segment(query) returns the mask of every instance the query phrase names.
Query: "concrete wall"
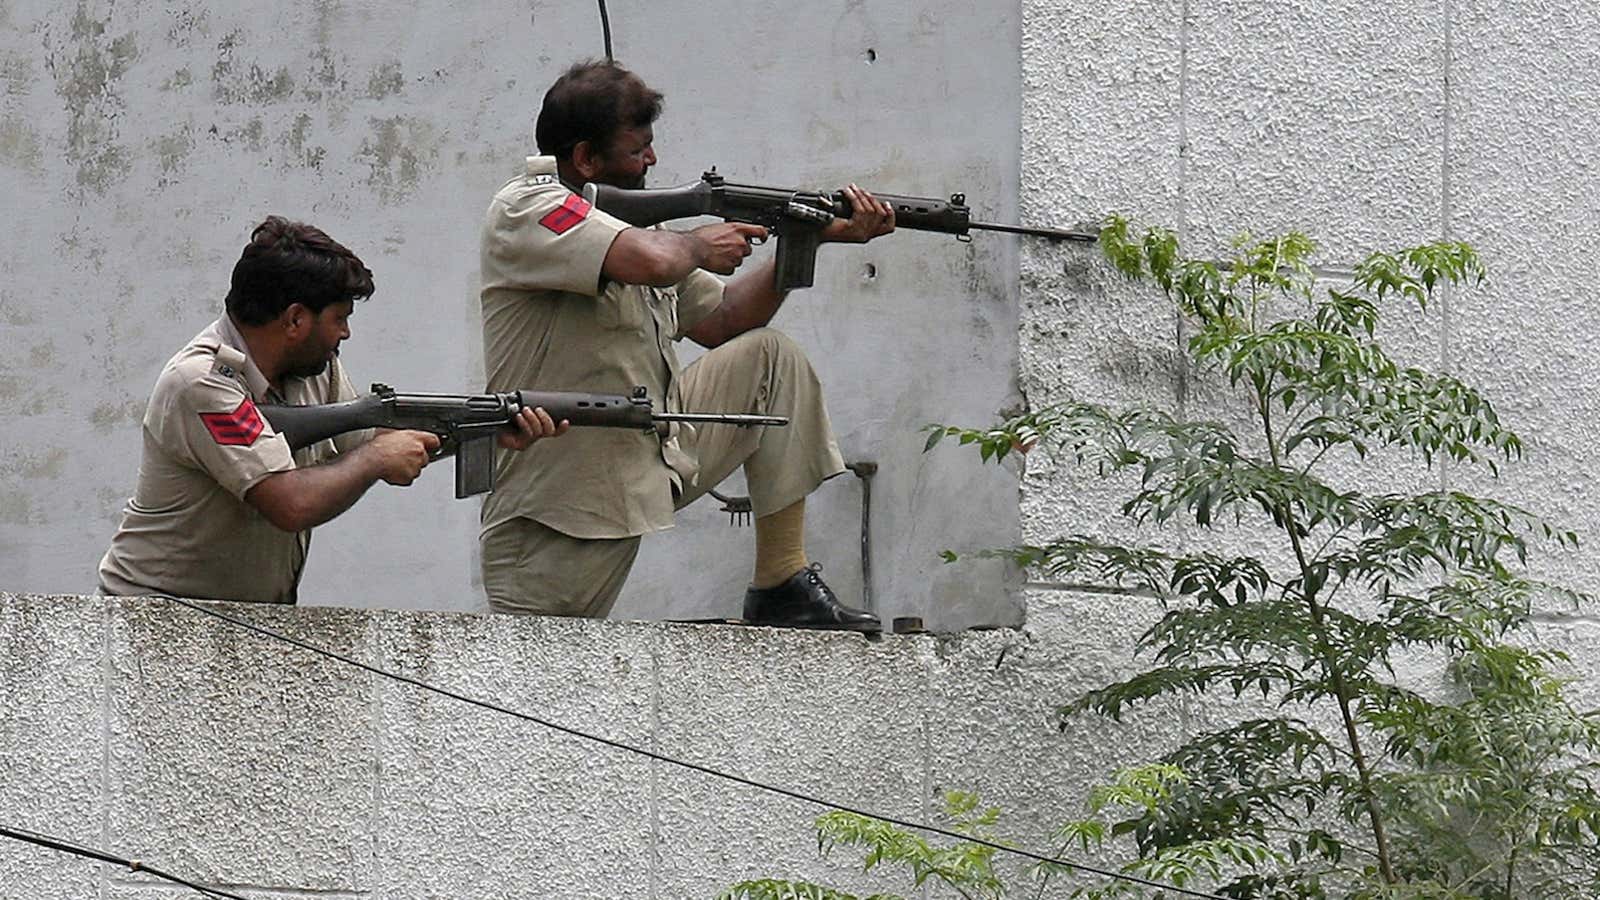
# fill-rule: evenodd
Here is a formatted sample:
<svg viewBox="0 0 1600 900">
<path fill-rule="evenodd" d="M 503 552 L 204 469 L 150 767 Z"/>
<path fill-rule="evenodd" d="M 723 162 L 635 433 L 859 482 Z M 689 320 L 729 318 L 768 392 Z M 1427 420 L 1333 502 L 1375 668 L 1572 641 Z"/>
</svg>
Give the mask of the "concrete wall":
<svg viewBox="0 0 1600 900">
<path fill-rule="evenodd" d="M 1359 2 L 1191 3 L 1186 0 L 1141 0 L 1109 13 L 1103 5 L 1072 0 L 1031 0 L 1023 5 L 1022 217 L 1066 220 L 1114 211 L 1178 229 L 1188 251 L 1201 256 L 1219 252 L 1242 229 L 1262 237 L 1300 229 L 1320 241 L 1319 265 L 1345 271 L 1372 249 L 1393 249 L 1442 238 L 1468 240 L 1482 255 L 1491 280 L 1477 289 L 1445 291 L 1426 314 L 1393 310 L 1383 337 L 1399 360 L 1455 374 L 1483 389 L 1527 444 L 1526 458 L 1496 483 L 1455 466 L 1429 471 L 1414 460 L 1385 455 L 1332 474 L 1342 484 L 1372 488 L 1437 484 L 1509 499 L 1576 529 L 1586 543 L 1578 554 L 1535 557 L 1536 573 L 1593 591 L 1600 587 L 1600 472 L 1592 454 L 1600 426 L 1599 360 L 1589 349 L 1594 314 L 1592 246 L 1600 230 L 1600 175 L 1588 160 L 1600 131 L 1599 99 L 1587 88 L 1600 66 L 1600 11 L 1535 3 L 1411 2 L 1377 8 Z M 1183 364 L 1182 329 L 1159 291 L 1128 285 L 1092 252 L 1029 243 L 1021 257 L 1021 384 L 1033 406 L 1075 397 L 1116 404 L 1148 403 L 1194 416 L 1241 423 L 1241 409 L 1213 379 L 1198 377 Z M 1135 535 L 1115 513 L 1126 487 L 1032 457 L 1022 490 L 1023 532 L 1029 541 L 1075 532 Z M 1264 531 L 1224 537 L 1258 553 L 1277 552 Z M 1218 540 L 1216 534 L 1177 529 L 1162 537 L 1168 545 Z"/>
<path fill-rule="evenodd" d="M 1179 227 L 1192 247 L 1215 247 L 1235 229 L 1312 231 L 1337 267 L 1369 248 L 1451 235 L 1477 244 L 1494 280 L 1394 325 L 1397 352 L 1485 386 L 1531 447 L 1498 487 L 1384 458 L 1366 468 L 1367 484 L 1426 478 L 1499 493 L 1596 535 L 1594 362 L 1585 351 L 1599 182 L 1586 155 L 1596 142 L 1600 12 L 1545 4 L 1143 3 L 1027 2 L 1017 12 L 941 7 L 927 15 L 854 2 L 804 16 L 774 4 L 717 5 L 691 16 L 672 4 L 617 5 L 621 54 L 669 91 L 662 183 L 691 178 L 710 161 L 752 178 L 845 179 L 929 194 L 963 186 L 1009 216 L 1005 129 L 1021 126 L 1021 218 L 1066 223 L 1114 209 Z M 0 532 L 8 585 L 39 590 L 83 583 L 131 481 L 139 404 L 162 358 L 214 311 L 223 275 L 253 217 L 272 208 L 317 219 L 367 253 L 393 290 L 360 311 L 350 355 L 358 371 L 402 383 L 474 382 L 471 220 L 527 142 L 527 124 L 494 130 L 594 34 L 588 10 L 548 5 L 466 13 L 331 5 L 250 16 L 153 5 L 28 10 L 3 4 L 6 86 L 0 145 L 18 207 L 5 244 L 4 472 Z M 497 720 L 273 646 L 162 603 L 8 596 L 0 600 L 0 812 L 190 873 L 289 896 L 707 896 L 738 876 L 811 874 L 862 887 L 845 857 L 817 864 L 805 824 L 814 812 Z M 1027 628 L 865 643 L 859 636 L 347 610 L 248 610 L 251 616 L 377 662 L 606 733 L 894 813 L 925 815 L 942 788 L 974 789 L 1012 812 L 1010 834 L 1034 848 L 1096 778 L 1215 721 L 1211 707 L 1175 704 L 1125 725 L 1053 729 L 1048 710 L 1077 691 L 1128 670 L 1125 647 L 1150 610 L 1043 582 L 1026 588 Z M 1014 270 L 1002 243 L 955 248 L 911 234 L 835 261 L 784 321 L 819 357 L 850 456 L 873 455 L 885 466 L 878 540 L 885 604 L 958 622 L 951 596 L 992 614 L 999 572 L 929 566 L 924 549 L 987 542 L 1015 522 L 1011 474 L 950 450 L 919 457 L 913 427 L 931 418 L 984 422 L 1005 392 L 1015 351 L 1028 400 L 1150 401 L 1207 416 L 1233 408 L 1179 365 L 1179 327 L 1158 297 L 1115 280 L 1092 251 L 1027 244 Z M 437 475 L 411 492 L 382 491 L 319 536 L 307 592 L 319 602 L 470 609 L 471 514 Z M 624 612 L 724 613 L 743 573 L 709 507 L 648 548 Z M 1032 540 L 1072 531 L 1131 534 L 1114 514 L 1118 488 L 1032 458 L 1021 485 L 1021 533 Z M 24 896 L 166 897 L 142 881 L 25 849 L 0 856 L 0 881 Z M 825 487 L 814 537 L 832 571 L 852 571 L 857 509 L 851 484 Z M 1550 614 L 1535 635 L 1594 669 L 1600 620 Z M 688 24 L 738 21 L 740 42 L 769 48 L 750 78 L 718 41 Z M 1542 571 L 1596 590 L 1596 551 L 1589 545 Z M 1018 352 L 1008 331 L 1012 277 L 1019 283 Z M 876 283 L 854 283 L 868 261 L 879 265 Z"/>
<path fill-rule="evenodd" d="M 163 361 L 218 313 L 230 270 L 252 226 L 270 211 L 315 222 L 362 255 L 376 272 L 378 295 L 358 309 L 346 354 L 356 378 L 411 390 L 476 391 L 483 383 L 476 289 L 478 224 L 489 197 L 532 149 L 532 121 L 544 89 L 570 61 L 602 52 L 599 16 L 593 2 L 215 4 L 211 3 L 0 2 L 0 184 L 9 200 L 0 251 L 0 582 L 16 590 L 86 590 L 136 476 L 142 408 Z M 1018 120 L 1017 5 L 715 2 L 610 4 L 617 56 L 667 94 L 667 115 L 658 126 L 656 184 L 690 182 L 706 167 L 756 183 L 836 186 L 850 180 L 886 191 L 937 196 L 963 189 L 986 218 L 1015 216 Z M 921 615 L 939 626 L 1015 621 L 1020 614 L 1001 566 L 955 569 L 939 565 L 938 550 L 1009 543 L 1018 534 L 1014 482 L 1007 474 L 921 453 L 920 426 L 936 420 L 984 420 L 1015 399 L 1015 241 L 906 234 L 862 248 L 825 248 L 815 289 L 794 296 L 777 323 L 813 352 L 847 461 L 876 461 L 872 517 L 875 593 L 885 615 Z M 480 610 L 475 560 L 477 503 L 453 501 L 446 468 L 406 491 L 380 486 L 351 513 L 318 531 L 301 595 L 304 603 Z M 676 532 L 647 541 L 617 615 L 704 618 L 737 614 L 748 571 L 752 531 L 732 531 L 709 498 L 683 514 Z M 862 596 L 860 482 L 845 476 L 823 486 L 809 506 L 809 546 L 842 596 Z"/>
<path fill-rule="evenodd" d="M 0 823 L 68 839 L 254 898 L 709 898 L 740 878 L 793 877 L 914 896 L 907 881 L 860 875 L 859 857 L 845 851 L 819 861 L 810 822 L 820 809 L 580 740 L 345 666 L 162 600 L 0 595 Z M 1085 775 L 1161 743 L 1182 723 L 1180 710 L 1156 726 L 1055 729 L 1050 710 L 1120 668 L 1120 648 L 1103 645 L 1109 608 L 1099 597 L 1041 594 L 1033 599 L 1029 627 L 868 641 L 857 635 L 747 628 L 336 609 L 291 609 L 218 604 L 216 608 L 381 668 L 671 756 L 889 815 L 931 820 L 946 789 L 976 790 L 1008 810 L 1002 831 L 1031 849 L 1047 846 L 1050 827 L 1081 804 Z M 12 900 L 146 900 L 175 896 L 144 876 L 0 839 L 0 893 Z"/>
<path fill-rule="evenodd" d="M 365 672 L 164 600 L 0 594 L 0 825 L 48 834 L 251 897 L 411 900 L 457 898 L 709 898 L 743 878 L 811 879 L 849 890 L 917 896 L 905 879 L 859 873 L 859 856 L 844 850 L 819 859 L 810 825 L 820 808 L 589 742 Z M 214 609 L 409 678 L 668 756 L 885 815 L 936 822 L 944 791 L 970 790 L 1004 811 L 998 834 L 1030 851 L 1050 851 L 1054 826 L 1081 813 L 1088 788 L 1121 766 L 1151 759 L 1185 735 L 1219 724 L 1216 704 L 1189 700 L 1155 704 L 1124 724 L 1075 718 L 1059 729 L 1053 710 L 1083 691 L 1132 673 L 1125 647 L 1153 617 L 1116 597 L 1042 589 L 1028 590 L 1025 627 L 867 640 L 857 635 L 729 626 L 526 618 L 401 611 L 210 605 Z M 148 900 L 175 895 L 146 876 L 0 838 L 0 892 L 9 900 Z M 1572 652 L 1600 642 L 1600 625 L 1568 621 L 1540 623 L 1535 639 Z M 1441 686 L 1436 669 L 1400 665 L 1418 687 Z M 1020 861 L 1005 858 L 1002 871 L 1018 886 L 1029 884 Z M 1115 867 L 1122 849 L 1076 861 Z M 1600 702 L 1589 681 L 1582 701 Z"/>
</svg>

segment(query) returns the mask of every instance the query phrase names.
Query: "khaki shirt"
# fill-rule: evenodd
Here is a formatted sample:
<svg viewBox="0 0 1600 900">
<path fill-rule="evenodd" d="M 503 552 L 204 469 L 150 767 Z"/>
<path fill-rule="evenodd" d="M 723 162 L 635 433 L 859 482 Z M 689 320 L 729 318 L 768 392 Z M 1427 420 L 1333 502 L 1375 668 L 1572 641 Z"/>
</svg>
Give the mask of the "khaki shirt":
<svg viewBox="0 0 1600 900">
<path fill-rule="evenodd" d="M 676 286 L 661 288 L 604 281 L 600 270 L 613 240 L 630 225 L 592 207 L 560 182 L 553 157 L 528 157 L 525 173 L 504 185 L 491 201 L 483 227 L 481 261 L 484 346 L 489 391 L 564 390 L 625 394 L 634 386 L 645 385 L 656 408 L 681 412 L 680 367 L 673 344 L 722 303 L 723 283 L 713 275 L 697 269 Z M 695 477 L 696 461 L 681 449 L 674 429 L 665 440 L 653 432 L 608 428 L 576 428 L 558 441 L 540 441 L 524 452 L 496 451 L 496 489 L 484 500 L 482 529 L 522 516 L 577 538 L 624 538 L 664 529 L 673 524 L 673 490 Z"/>
<path fill-rule="evenodd" d="M 354 398 L 356 393 L 336 358 L 322 374 L 308 378 L 286 378 L 282 395 L 273 390 L 249 356 L 243 339 L 226 315 L 200 333 L 168 362 L 155 384 L 143 421 L 143 449 L 135 493 L 124 509 L 122 522 L 99 566 L 100 588 L 112 595 L 165 594 L 186 597 L 294 604 L 311 532 L 290 533 L 278 529 L 244 499 L 246 492 L 270 474 L 321 463 L 370 439 L 371 432 L 351 432 L 291 454 L 287 443 L 255 408 L 258 403 L 320 404 Z"/>
</svg>

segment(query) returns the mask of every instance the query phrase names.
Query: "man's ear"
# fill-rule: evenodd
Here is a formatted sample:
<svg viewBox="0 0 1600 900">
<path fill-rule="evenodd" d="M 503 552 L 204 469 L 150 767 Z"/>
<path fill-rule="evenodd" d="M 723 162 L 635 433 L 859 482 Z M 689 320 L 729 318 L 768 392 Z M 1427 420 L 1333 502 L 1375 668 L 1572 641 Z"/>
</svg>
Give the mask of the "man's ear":
<svg viewBox="0 0 1600 900">
<path fill-rule="evenodd" d="M 309 333 L 316 318 L 309 308 L 298 302 L 290 304 L 279 316 L 279 323 L 283 326 L 286 337 L 293 341 L 301 340 Z"/>
<path fill-rule="evenodd" d="M 578 142 L 572 149 L 571 157 L 573 166 L 582 177 L 585 182 L 593 181 L 595 176 L 599 174 L 603 167 L 603 159 L 593 142 L 587 140 Z"/>
</svg>

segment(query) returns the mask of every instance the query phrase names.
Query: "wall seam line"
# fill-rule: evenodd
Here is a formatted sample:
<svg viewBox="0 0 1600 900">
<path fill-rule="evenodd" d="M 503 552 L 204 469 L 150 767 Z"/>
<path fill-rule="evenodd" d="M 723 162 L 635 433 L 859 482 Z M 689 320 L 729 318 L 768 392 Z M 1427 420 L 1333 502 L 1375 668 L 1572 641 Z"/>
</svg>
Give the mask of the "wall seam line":
<svg viewBox="0 0 1600 900">
<path fill-rule="evenodd" d="M 1453 71 L 1454 51 L 1453 28 L 1454 0 L 1444 0 L 1444 10 L 1443 109 L 1443 125 L 1441 171 L 1441 234 L 1447 240 L 1453 236 L 1453 194 L 1451 188 L 1451 171 L 1453 163 L 1453 142 L 1454 120 L 1453 97 L 1454 88 Z"/>
<path fill-rule="evenodd" d="M 1181 246 L 1193 234 L 1188 221 L 1187 189 L 1189 148 L 1188 118 L 1189 114 L 1189 51 L 1191 36 L 1191 12 L 1190 0 L 1182 0 L 1179 24 L 1179 89 L 1177 219 L 1176 226 Z M 1183 317 L 1174 310 L 1177 369 L 1175 386 L 1177 418 L 1187 422 L 1190 363 L 1184 349 L 1186 345 L 1186 329 Z M 1183 734 L 1187 736 L 1192 733 L 1192 720 L 1189 703 L 1181 700 L 1178 707 L 1179 724 Z M 1180 545 L 1186 543 L 1184 532 L 1180 524 L 1178 538 Z"/>
<path fill-rule="evenodd" d="M 1574 612 L 1534 612 L 1529 617 L 1530 621 L 1535 624 L 1557 625 L 1586 624 L 1600 624 L 1600 615 L 1590 613 Z"/>
<path fill-rule="evenodd" d="M 930 711 L 933 700 L 934 680 L 932 667 L 937 660 L 937 653 L 922 651 L 923 697 L 920 714 L 921 724 L 921 790 L 917 808 L 923 822 L 931 821 L 932 812 L 930 808 L 932 787 L 932 773 L 931 720 Z M 922 900 L 930 900 L 930 886 L 925 883 L 921 891 Z"/>
<path fill-rule="evenodd" d="M 383 835 L 382 789 L 384 773 L 383 757 L 385 732 L 384 723 L 385 695 L 389 687 L 386 679 L 380 679 L 368 673 L 373 688 L 371 701 L 373 766 L 372 807 L 369 821 L 370 833 L 369 860 L 372 866 L 368 891 L 372 896 L 383 897 L 383 892 L 378 883 L 379 861 Z M 379 667 L 391 670 L 390 661 L 384 655 L 385 644 L 379 615 L 371 615 L 368 627 L 372 642 L 372 653 Z"/>
<path fill-rule="evenodd" d="M 654 900 L 658 899 L 659 883 L 660 831 L 659 815 L 660 772 L 661 762 L 651 758 L 647 762 L 649 774 L 649 834 L 647 860 L 647 895 Z M 649 643 L 651 667 L 651 697 L 649 747 L 654 752 L 660 753 L 659 736 L 661 717 L 660 649 L 661 633 L 657 630 L 652 632 Z"/>
<path fill-rule="evenodd" d="M 100 783 L 101 820 L 100 847 L 110 848 L 110 817 L 111 813 L 110 772 L 111 768 L 110 753 L 113 679 L 112 643 L 113 611 L 115 600 L 108 596 L 102 598 L 102 659 L 101 663 L 102 693 Z M 106 900 L 111 880 L 111 869 L 109 864 L 103 863 L 99 866 L 100 874 L 98 890 L 100 900 Z"/>
<path fill-rule="evenodd" d="M 1189 108 L 1189 48 L 1191 33 L 1191 17 L 1190 0 L 1182 0 L 1179 31 L 1178 140 L 1177 230 L 1180 242 L 1187 240 L 1192 230 L 1188 224 L 1187 188 L 1189 148 L 1188 122 Z M 1179 365 L 1176 374 L 1176 403 L 1179 420 L 1187 420 L 1187 409 L 1189 372 L 1188 361 L 1183 352 L 1186 338 L 1186 330 L 1183 317 L 1173 310 Z"/>
<path fill-rule="evenodd" d="M 1444 53 L 1442 78 L 1443 84 L 1443 126 L 1441 160 L 1440 227 L 1441 238 L 1447 241 L 1453 239 L 1453 196 L 1451 188 L 1451 172 L 1454 164 L 1453 149 L 1454 116 L 1453 103 L 1453 65 L 1454 51 L 1453 28 L 1454 0 L 1443 0 Z M 1447 373 L 1454 369 L 1453 350 L 1451 339 L 1452 317 L 1451 312 L 1456 293 L 1453 285 L 1447 281 L 1443 286 L 1440 307 L 1440 357 L 1442 370 Z M 1448 460 L 1440 460 L 1440 490 L 1448 490 L 1450 486 L 1450 464 Z"/>
</svg>

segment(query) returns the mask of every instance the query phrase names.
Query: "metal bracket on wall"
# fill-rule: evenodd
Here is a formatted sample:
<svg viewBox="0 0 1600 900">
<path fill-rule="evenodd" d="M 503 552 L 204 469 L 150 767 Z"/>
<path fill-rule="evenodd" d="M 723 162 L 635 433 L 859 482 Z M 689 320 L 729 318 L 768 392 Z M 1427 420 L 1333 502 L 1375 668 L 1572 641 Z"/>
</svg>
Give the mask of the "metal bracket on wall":
<svg viewBox="0 0 1600 900">
<path fill-rule="evenodd" d="M 862 504 L 860 537 L 863 596 L 863 608 L 869 612 L 876 612 L 872 591 L 870 530 L 871 514 L 871 480 L 878 470 L 878 464 L 873 461 L 860 461 L 846 464 L 846 468 L 860 480 L 862 487 Z M 749 496 L 728 496 L 711 489 L 708 494 L 723 504 L 721 511 L 729 514 L 731 527 L 750 524 L 753 507 Z"/>
<path fill-rule="evenodd" d="M 847 469 L 857 476 L 862 486 L 862 507 L 860 540 L 861 548 L 861 563 L 863 594 L 863 606 L 866 611 L 876 613 L 872 590 L 870 532 L 870 520 L 871 480 L 878 470 L 878 464 L 873 461 L 860 461 L 846 464 Z"/>
<path fill-rule="evenodd" d="M 724 495 L 715 490 L 707 492 L 715 499 L 723 503 L 721 511 L 730 514 L 730 525 L 735 527 L 750 524 L 753 507 L 749 496 L 735 497 Z"/>
</svg>

